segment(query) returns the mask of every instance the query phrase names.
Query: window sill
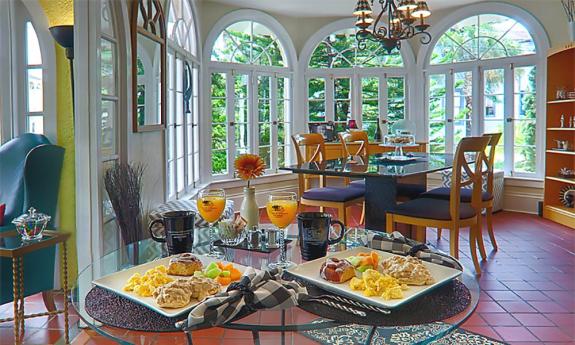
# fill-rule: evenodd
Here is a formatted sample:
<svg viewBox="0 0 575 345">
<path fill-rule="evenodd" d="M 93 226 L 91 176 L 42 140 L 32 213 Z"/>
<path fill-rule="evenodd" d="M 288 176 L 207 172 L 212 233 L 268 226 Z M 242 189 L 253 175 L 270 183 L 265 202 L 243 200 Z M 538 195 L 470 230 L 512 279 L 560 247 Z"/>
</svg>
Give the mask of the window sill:
<svg viewBox="0 0 575 345">
<path fill-rule="evenodd" d="M 284 172 L 280 172 L 269 174 L 259 177 L 251 181 L 249 185 L 254 186 L 281 181 L 292 180 L 296 180 L 299 175 L 288 172 Z M 222 188 L 233 188 L 242 187 L 246 185 L 246 181 L 242 180 L 238 178 L 233 178 L 235 179 L 220 180 L 209 183 L 208 186 L 212 187 L 216 186 Z"/>
<path fill-rule="evenodd" d="M 505 185 L 508 186 L 520 187 L 537 188 L 543 188 L 544 184 L 544 180 L 540 178 L 528 177 L 527 177 L 506 176 L 505 179 Z"/>
</svg>

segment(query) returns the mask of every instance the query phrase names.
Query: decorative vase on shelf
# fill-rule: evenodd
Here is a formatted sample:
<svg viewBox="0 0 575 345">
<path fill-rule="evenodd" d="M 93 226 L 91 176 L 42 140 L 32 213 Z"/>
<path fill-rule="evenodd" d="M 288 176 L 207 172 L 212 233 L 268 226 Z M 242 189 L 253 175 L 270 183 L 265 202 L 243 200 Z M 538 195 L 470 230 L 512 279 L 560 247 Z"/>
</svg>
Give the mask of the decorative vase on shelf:
<svg viewBox="0 0 575 345">
<path fill-rule="evenodd" d="M 241 205 L 240 211 L 240 215 L 245 219 L 247 228 L 250 229 L 254 226 L 258 226 L 259 220 L 259 208 L 256 200 L 255 193 L 255 187 L 244 187 L 244 198 Z"/>
</svg>

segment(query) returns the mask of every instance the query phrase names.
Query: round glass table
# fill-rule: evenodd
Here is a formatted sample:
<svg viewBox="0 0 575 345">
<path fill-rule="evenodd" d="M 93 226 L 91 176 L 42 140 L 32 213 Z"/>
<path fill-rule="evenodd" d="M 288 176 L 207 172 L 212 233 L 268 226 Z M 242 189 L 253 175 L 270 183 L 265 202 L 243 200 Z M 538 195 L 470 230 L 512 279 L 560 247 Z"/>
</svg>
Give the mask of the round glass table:
<svg viewBox="0 0 575 345">
<path fill-rule="evenodd" d="M 107 337 L 121 344 L 136 344 L 154 342 L 158 337 L 159 332 L 133 332 L 103 324 L 89 315 L 86 308 L 86 296 L 93 287 L 92 281 L 121 270 L 168 256 L 167 250 L 164 244 L 148 239 L 121 248 L 104 256 L 84 269 L 79 275 L 72 293 L 72 303 L 83 322 L 98 333 Z M 358 325 L 333 320 L 309 313 L 298 307 L 293 307 L 272 313 L 268 310 L 258 311 L 240 319 L 222 326 L 222 328 L 251 332 L 255 345 L 260 343 L 260 332 L 276 332 L 278 343 L 284 343 L 286 332 L 305 333 L 311 340 L 320 338 L 311 336 L 310 333 L 339 328 L 352 332 L 360 327 L 364 343 L 369 345 L 377 330 L 382 331 L 382 327 Z M 451 318 L 425 325 L 385 327 L 383 330 L 387 337 L 404 339 L 408 337 L 410 343 L 426 344 L 443 337 L 455 330 L 472 314 L 478 303 L 480 290 L 476 278 L 466 269 L 458 279 L 470 290 L 471 302 L 468 307 Z M 225 260 L 246 266 L 257 268 L 266 268 L 268 263 L 278 260 L 279 250 L 268 254 L 229 248 L 221 248 L 225 254 Z M 209 252 L 208 229 L 200 229 L 195 232 L 193 253 L 201 255 Z M 287 239 L 293 240 L 287 246 L 288 258 L 297 263 L 302 262 L 296 238 L 297 226 L 288 227 Z M 160 336 L 170 336 L 185 339 L 189 344 L 193 343 L 195 330 L 188 333 L 180 332 L 163 332 Z"/>
</svg>

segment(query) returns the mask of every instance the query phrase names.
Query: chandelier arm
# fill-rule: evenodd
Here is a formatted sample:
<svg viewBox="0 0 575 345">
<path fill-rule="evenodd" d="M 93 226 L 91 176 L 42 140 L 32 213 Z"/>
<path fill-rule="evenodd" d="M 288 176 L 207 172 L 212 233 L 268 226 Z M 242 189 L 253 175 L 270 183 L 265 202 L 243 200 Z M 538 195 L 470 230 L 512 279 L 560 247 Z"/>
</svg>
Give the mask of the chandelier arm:
<svg viewBox="0 0 575 345">
<path fill-rule="evenodd" d="M 425 31 L 420 31 L 422 32 L 418 32 L 413 36 L 421 35 L 420 39 L 420 43 L 423 44 L 428 44 L 431 42 L 432 38 L 431 34 L 429 32 Z"/>
</svg>

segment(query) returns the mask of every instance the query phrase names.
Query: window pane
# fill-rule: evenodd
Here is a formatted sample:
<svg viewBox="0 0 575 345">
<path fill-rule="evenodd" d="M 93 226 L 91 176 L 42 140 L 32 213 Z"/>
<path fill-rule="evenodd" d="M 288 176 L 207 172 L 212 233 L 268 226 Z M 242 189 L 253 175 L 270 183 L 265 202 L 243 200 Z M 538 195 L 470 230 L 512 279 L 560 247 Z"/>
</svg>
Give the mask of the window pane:
<svg viewBox="0 0 575 345">
<path fill-rule="evenodd" d="M 212 73 L 212 80 L 211 90 L 212 98 L 212 154 L 212 173 L 217 174 L 227 174 L 227 151 L 228 147 L 227 136 L 227 118 L 226 111 L 227 107 L 226 100 L 226 74 L 222 73 Z"/>
<path fill-rule="evenodd" d="M 34 28 L 31 22 L 26 22 L 26 40 L 27 44 L 26 49 L 27 65 L 42 65 L 42 57 L 38 39 Z"/>
<path fill-rule="evenodd" d="M 442 153 L 446 151 L 446 100 L 446 78 L 444 74 L 429 75 L 429 91 L 430 95 L 428 112 L 429 114 L 429 131 L 428 136 L 429 138 L 430 152 L 437 153 Z"/>
<path fill-rule="evenodd" d="M 105 39 L 101 39 L 101 93 L 108 95 L 115 95 L 115 82 L 116 78 L 115 65 L 116 60 L 115 53 L 115 44 Z"/>
<path fill-rule="evenodd" d="M 114 101 L 103 100 L 101 103 L 101 140 L 100 147 L 102 156 L 109 156 L 117 153 L 116 150 L 116 109 L 116 105 Z"/>
<path fill-rule="evenodd" d="M 529 173 L 535 173 L 536 171 L 535 161 L 536 153 L 536 146 L 526 146 L 520 147 L 516 146 L 514 149 L 514 172 Z"/>
<path fill-rule="evenodd" d="M 101 10 L 101 28 L 102 32 L 108 35 L 113 37 L 114 35 L 111 11 L 111 7 L 109 1 L 104 0 L 106 1 L 102 1 Z"/>
<path fill-rule="evenodd" d="M 42 116 L 28 116 L 27 119 L 27 123 L 28 129 L 27 127 L 27 132 L 31 133 L 40 134 L 44 134 L 44 117 Z"/>
<path fill-rule="evenodd" d="M 308 95 L 309 93 L 309 121 L 314 122 L 322 122 L 326 121 L 325 106 L 325 79 L 321 78 L 315 78 L 309 80 L 308 88 L 309 88 Z"/>
<path fill-rule="evenodd" d="M 404 77 L 391 77 L 387 79 L 388 91 L 388 121 L 395 122 L 401 120 L 405 118 L 405 92 Z"/>
<path fill-rule="evenodd" d="M 367 77 L 361 79 L 362 87 L 362 128 L 368 132 L 368 136 L 371 140 L 374 138 L 379 116 L 379 77 Z"/>
<path fill-rule="evenodd" d="M 43 112 L 43 83 L 42 68 L 29 68 L 28 71 L 28 77 L 27 75 L 28 83 L 27 95 L 28 99 L 28 112 Z"/>
<path fill-rule="evenodd" d="M 334 88 L 335 110 L 335 122 L 344 122 L 351 118 L 351 78 L 336 78 L 334 81 Z"/>
</svg>

